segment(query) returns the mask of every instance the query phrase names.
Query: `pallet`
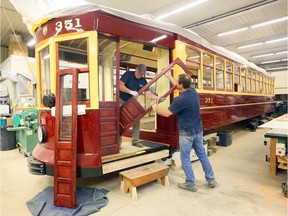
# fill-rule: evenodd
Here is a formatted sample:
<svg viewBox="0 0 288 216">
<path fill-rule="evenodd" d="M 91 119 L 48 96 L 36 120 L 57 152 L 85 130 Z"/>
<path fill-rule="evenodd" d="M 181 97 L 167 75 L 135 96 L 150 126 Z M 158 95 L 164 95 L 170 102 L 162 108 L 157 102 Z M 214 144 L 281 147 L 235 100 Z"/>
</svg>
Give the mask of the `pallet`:
<svg viewBox="0 0 288 216">
<path fill-rule="evenodd" d="M 169 186 L 168 171 L 169 173 L 169 166 L 163 165 L 159 163 L 154 163 L 150 164 L 139 167 L 125 171 L 119 173 L 121 182 L 120 191 L 126 193 L 129 191 L 132 199 L 137 201 L 137 191 L 136 187 L 158 179 L 160 179 L 163 186 Z"/>
</svg>

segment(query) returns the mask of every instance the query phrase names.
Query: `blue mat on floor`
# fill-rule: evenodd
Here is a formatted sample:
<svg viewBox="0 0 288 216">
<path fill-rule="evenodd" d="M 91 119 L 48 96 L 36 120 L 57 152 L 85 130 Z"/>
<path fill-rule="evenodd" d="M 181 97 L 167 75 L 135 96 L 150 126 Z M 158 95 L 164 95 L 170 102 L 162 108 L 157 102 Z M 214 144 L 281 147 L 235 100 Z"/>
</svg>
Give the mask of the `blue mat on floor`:
<svg viewBox="0 0 288 216">
<path fill-rule="evenodd" d="M 105 189 L 100 189 L 84 187 L 77 187 L 76 192 L 76 208 L 72 208 L 58 207 L 54 206 L 54 188 L 49 186 L 42 191 L 29 201 L 26 202 L 26 204 L 33 216 L 86 216 L 94 213 L 100 211 L 100 209 L 108 204 L 108 199 L 106 195 L 110 190 Z"/>
</svg>

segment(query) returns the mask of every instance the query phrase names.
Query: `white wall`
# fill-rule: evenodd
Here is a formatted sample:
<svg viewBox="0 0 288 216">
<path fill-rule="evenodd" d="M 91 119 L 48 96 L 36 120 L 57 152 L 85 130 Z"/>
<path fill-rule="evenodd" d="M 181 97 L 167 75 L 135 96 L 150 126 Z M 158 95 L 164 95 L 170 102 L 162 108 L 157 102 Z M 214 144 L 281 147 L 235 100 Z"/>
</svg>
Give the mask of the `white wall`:
<svg viewBox="0 0 288 216">
<path fill-rule="evenodd" d="M 274 72 L 271 74 L 275 76 L 275 94 L 288 94 L 288 71 L 281 71 L 277 72 Z"/>
</svg>

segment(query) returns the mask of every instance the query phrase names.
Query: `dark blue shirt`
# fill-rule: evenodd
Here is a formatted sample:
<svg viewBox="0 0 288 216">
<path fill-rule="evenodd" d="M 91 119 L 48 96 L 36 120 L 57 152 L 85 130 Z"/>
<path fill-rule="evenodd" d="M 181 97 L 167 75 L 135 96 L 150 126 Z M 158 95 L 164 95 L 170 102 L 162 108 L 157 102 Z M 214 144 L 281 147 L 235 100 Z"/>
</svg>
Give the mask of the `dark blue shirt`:
<svg viewBox="0 0 288 216">
<path fill-rule="evenodd" d="M 135 72 L 128 71 L 123 74 L 120 80 L 124 82 L 126 87 L 131 90 L 133 91 L 137 91 L 137 92 L 147 84 L 147 83 L 146 79 L 142 77 L 139 79 L 136 78 L 134 74 Z M 132 95 L 124 92 L 120 91 L 120 98 L 125 101 L 126 101 L 132 97 Z"/>
<path fill-rule="evenodd" d="M 200 114 L 200 102 L 198 94 L 194 88 L 192 88 L 185 91 L 175 98 L 171 105 L 168 108 L 172 113 L 178 117 L 178 125 L 179 131 L 182 131 L 192 135 L 196 134 L 202 131 L 203 130 L 201 117 Z"/>
</svg>

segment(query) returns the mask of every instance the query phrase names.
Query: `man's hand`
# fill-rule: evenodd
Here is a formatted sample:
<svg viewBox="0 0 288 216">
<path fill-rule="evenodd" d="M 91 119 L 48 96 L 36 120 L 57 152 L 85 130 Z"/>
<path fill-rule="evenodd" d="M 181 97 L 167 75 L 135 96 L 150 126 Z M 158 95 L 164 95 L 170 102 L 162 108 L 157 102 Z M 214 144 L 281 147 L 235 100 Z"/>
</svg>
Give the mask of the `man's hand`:
<svg viewBox="0 0 288 216">
<path fill-rule="evenodd" d="M 158 104 L 156 103 L 152 105 L 153 111 L 158 112 L 156 111 L 158 107 Z"/>
<path fill-rule="evenodd" d="M 138 92 L 134 91 L 130 91 L 129 94 L 130 94 L 135 98 L 139 97 L 138 96 Z"/>
<path fill-rule="evenodd" d="M 151 98 L 151 99 L 156 101 L 157 104 L 166 100 L 166 98 L 163 98 L 156 95 L 153 95 Z"/>
</svg>

